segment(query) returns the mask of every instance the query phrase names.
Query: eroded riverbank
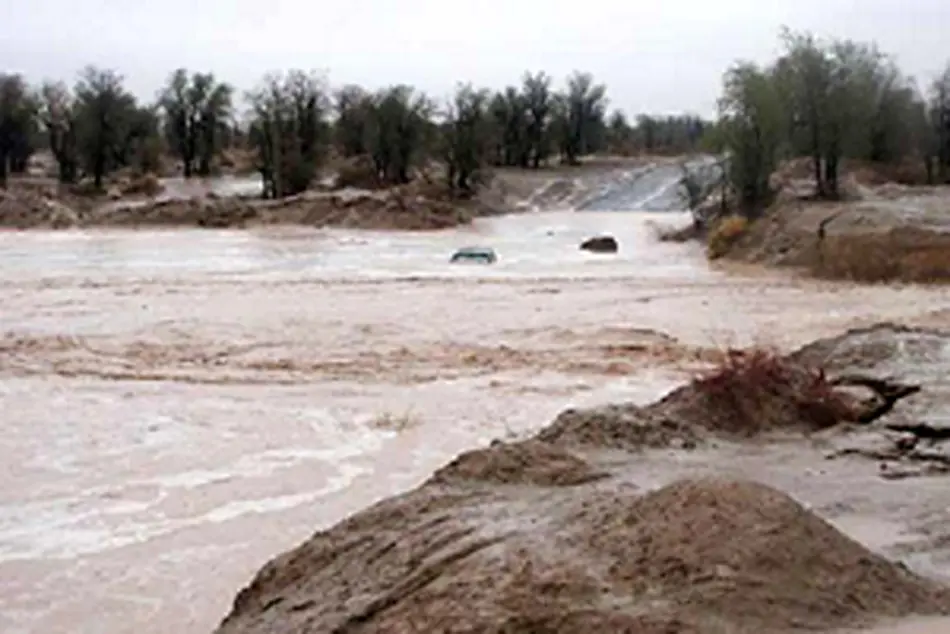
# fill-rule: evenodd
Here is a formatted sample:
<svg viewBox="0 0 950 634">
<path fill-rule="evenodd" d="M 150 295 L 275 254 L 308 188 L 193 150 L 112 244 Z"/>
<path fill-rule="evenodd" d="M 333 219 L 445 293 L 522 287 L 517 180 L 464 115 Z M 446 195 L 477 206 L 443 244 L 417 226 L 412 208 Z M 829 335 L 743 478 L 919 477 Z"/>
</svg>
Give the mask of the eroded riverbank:
<svg viewBox="0 0 950 634">
<path fill-rule="evenodd" d="M 210 632 L 227 610 L 236 591 L 264 561 L 374 501 L 416 485 L 458 452 L 511 435 L 528 435 L 565 408 L 634 399 L 645 404 L 694 373 L 705 349 L 763 341 L 787 348 L 855 326 L 882 320 L 933 324 L 950 316 L 950 297 L 941 289 L 864 287 L 800 280 L 778 273 L 709 270 L 699 245 L 655 245 L 648 221 L 675 222 L 671 216 L 566 213 L 512 216 L 445 233 L 393 235 L 319 231 L 32 233 L 2 236 L 0 399 L 7 423 L 2 441 L 7 463 L 0 492 L 0 577 L 11 580 L 2 599 L 0 629 L 11 632 Z M 496 267 L 448 267 L 451 250 L 470 243 L 495 245 L 502 259 Z M 576 251 L 580 239 L 604 231 L 619 237 L 619 256 L 598 257 Z"/>
</svg>

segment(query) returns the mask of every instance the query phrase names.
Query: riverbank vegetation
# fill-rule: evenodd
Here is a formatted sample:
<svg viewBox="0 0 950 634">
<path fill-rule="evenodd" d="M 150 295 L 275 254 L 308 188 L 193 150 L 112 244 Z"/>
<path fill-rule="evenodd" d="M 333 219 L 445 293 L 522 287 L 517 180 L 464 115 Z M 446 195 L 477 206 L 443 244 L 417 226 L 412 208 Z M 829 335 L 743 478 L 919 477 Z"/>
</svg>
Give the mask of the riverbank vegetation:
<svg viewBox="0 0 950 634">
<path fill-rule="evenodd" d="M 516 84 L 493 90 L 460 83 L 452 97 L 442 101 L 401 83 L 374 90 L 351 84 L 332 87 L 322 75 L 303 70 L 271 73 L 246 92 L 208 73 L 175 69 L 153 102 L 143 103 L 128 91 L 121 76 L 114 70 L 86 67 L 72 86 L 63 81 L 35 83 L 17 74 L 0 75 L 0 187 L 9 173 L 26 172 L 38 150 L 53 156 L 58 179 L 68 185 L 83 181 L 91 192 L 102 191 L 104 179 L 117 172 L 205 177 L 223 170 L 260 172 L 266 198 L 283 198 L 307 190 L 331 165 L 340 183 L 368 187 L 401 186 L 420 176 L 437 179 L 452 196 L 469 197 L 492 167 L 535 169 L 552 164 L 578 165 L 582 156 L 598 153 L 625 156 L 717 152 L 729 157 L 723 185 L 732 211 L 752 220 L 768 207 L 776 192 L 775 172 L 788 158 L 805 157 L 810 161 L 817 199 L 840 199 L 842 163 L 858 160 L 886 167 L 896 180 L 938 184 L 950 180 L 950 65 L 933 81 L 920 83 L 903 72 L 894 59 L 871 44 L 838 39 L 828 40 L 785 30 L 781 36 L 783 51 L 769 64 L 737 63 L 725 73 L 717 120 L 711 123 L 696 116 L 639 116 L 631 119 L 621 110 L 610 111 L 607 88 L 588 73 L 576 72 L 560 82 L 543 72 L 525 72 Z"/>
<path fill-rule="evenodd" d="M 607 88 L 588 73 L 575 72 L 560 87 L 546 72 L 524 73 L 519 84 L 494 91 L 461 83 L 449 100 L 440 101 L 406 84 L 371 90 L 351 84 L 333 88 L 320 74 L 301 70 L 267 74 L 251 91 L 241 91 L 211 74 L 175 69 L 153 103 L 142 103 L 126 89 L 122 77 L 114 70 L 86 67 L 72 87 L 63 81 L 33 84 L 21 75 L 0 75 L 0 186 L 9 174 L 26 172 L 33 154 L 44 149 L 56 159 L 58 180 L 69 185 L 88 178 L 92 191 L 101 191 L 104 178 L 120 169 L 140 173 L 181 173 L 184 177 L 207 176 L 224 169 L 250 168 L 263 176 L 265 197 L 280 198 L 296 194 L 309 187 L 329 162 L 346 181 L 366 186 L 403 185 L 434 165 L 440 166 L 446 188 L 460 197 L 471 193 L 490 166 L 536 169 L 554 162 L 575 165 L 583 155 L 600 152 L 622 155 L 681 153 L 695 151 L 708 124 L 696 116 L 638 116 L 632 124 L 622 111 L 608 112 Z"/>
<path fill-rule="evenodd" d="M 894 180 L 912 184 L 950 183 L 950 63 L 928 86 L 903 73 L 893 57 L 879 50 L 875 44 L 841 39 L 822 40 L 811 34 L 782 30 L 782 54 L 768 65 L 739 62 L 725 73 L 718 120 L 706 139 L 709 148 L 728 153 L 727 184 L 733 199 L 733 211 L 753 220 L 767 208 L 777 191 L 776 170 L 785 160 L 806 157 L 815 186 L 814 198 L 835 201 L 843 196 L 842 165 L 846 162 L 872 164 Z"/>
</svg>

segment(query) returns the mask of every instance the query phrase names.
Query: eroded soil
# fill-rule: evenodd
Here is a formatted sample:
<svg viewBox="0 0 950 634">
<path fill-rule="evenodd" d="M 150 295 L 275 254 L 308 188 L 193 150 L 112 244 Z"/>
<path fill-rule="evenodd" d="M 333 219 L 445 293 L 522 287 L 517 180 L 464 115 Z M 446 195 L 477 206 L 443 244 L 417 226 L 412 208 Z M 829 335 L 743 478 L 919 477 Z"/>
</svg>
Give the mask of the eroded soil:
<svg viewBox="0 0 950 634">
<path fill-rule="evenodd" d="M 950 332 L 883 324 L 812 344 L 782 360 L 790 369 L 810 364 L 831 370 L 828 381 L 856 375 L 912 384 L 920 390 L 902 396 L 892 410 L 858 424 L 807 420 L 799 406 L 795 373 L 741 379 L 758 412 L 732 401 L 728 406 L 697 380 L 651 405 L 627 404 L 563 414 L 533 440 L 475 450 L 446 465 L 419 488 L 365 509 L 267 564 L 238 595 L 218 634 L 333 632 L 588 632 L 591 626 L 618 632 L 779 632 L 864 626 L 895 617 L 950 614 L 950 592 L 945 585 L 950 568 L 945 568 L 948 495 L 943 477 L 890 479 L 883 467 L 917 461 L 913 448 L 903 448 L 888 459 L 829 451 L 830 447 L 858 445 L 870 437 L 883 442 L 897 423 L 911 417 L 920 428 L 938 429 L 950 414 Z M 752 413 L 800 412 L 763 426 Z"/>
<path fill-rule="evenodd" d="M 230 607 L 234 594 L 263 563 L 361 508 L 416 486 L 461 452 L 501 439 L 529 437 L 566 410 L 627 401 L 647 404 L 702 370 L 727 345 L 771 344 L 785 350 L 882 319 L 921 325 L 947 323 L 950 298 L 937 287 L 872 288 L 810 280 L 733 266 L 710 270 L 698 245 L 656 245 L 647 215 L 569 214 L 516 215 L 437 235 L 312 231 L 27 232 L 1 235 L 0 404 L 5 414 L 0 477 L 0 630 L 6 632 L 158 634 L 210 632 Z M 578 449 L 551 446 L 548 467 L 523 469 L 533 452 L 494 455 L 465 467 L 490 479 L 520 472 L 524 484 L 497 490 L 532 489 L 553 480 L 579 487 L 612 487 L 619 479 L 609 461 L 626 461 L 632 494 L 685 476 L 758 476 L 815 508 L 861 542 L 929 574 L 944 564 L 921 530 L 937 535 L 947 504 L 940 478 L 883 479 L 878 460 L 851 454 L 827 462 L 825 456 L 859 444 L 829 444 L 811 453 L 794 444 L 761 446 L 746 441 L 642 453 L 634 466 L 619 450 L 594 450 L 594 460 Z M 452 250 L 471 243 L 496 245 L 501 259 L 492 268 L 447 266 Z M 576 245 L 600 232 L 617 236 L 621 251 L 612 257 L 582 254 Z M 464 471 L 443 473 L 446 487 L 498 487 L 462 482 Z M 872 434 L 872 449 L 893 450 L 895 444 Z M 914 467 L 913 461 L 893 460 L 890 469 Z M 823 469 L 832 480 L 812 478 Z"/>
</svg>

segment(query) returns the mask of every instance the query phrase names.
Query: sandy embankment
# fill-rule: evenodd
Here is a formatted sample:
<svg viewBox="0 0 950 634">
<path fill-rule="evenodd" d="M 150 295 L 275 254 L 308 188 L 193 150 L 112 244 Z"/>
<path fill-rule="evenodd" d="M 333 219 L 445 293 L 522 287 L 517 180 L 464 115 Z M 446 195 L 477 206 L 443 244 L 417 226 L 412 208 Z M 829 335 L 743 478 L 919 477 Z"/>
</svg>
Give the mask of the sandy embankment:
<svg viewBox="0 0 950 634">
<path fill-rule="evenodd" d="M 237 597 L 218 634 L 257 634 L 265 632 L 589 632 L 591 627 L 618 632 L 779 632 L 868 626 L 881 619 L 950 613 L 950 590 L 871 551 L 835 528 L 847 520 L 840 508 L 860 508 L 866 495 L 889 500 L 895 514 L 929 518 L 916 539 L 899 546 L 909 553 L 946 548 L 946 488 L 920 487 L 920 475 L 946 474 L 950 458 L 941 441 L 950 403 L 950 332 L 879 325 L 813 343 L 783 358 L 766 353 L 733 357 L 718 373 L 696 380 L 646 408 L 628 404 L 566 411 L 533 439 L 466 452 L 439 470 L 419 488 L 369 507 L 268 563 Z M 810 502 L 808 508 L 776 488 L 790 489 Z M 851 525 L 874 535 L 873 524 L 862 524 L 851 517 Z"/>
<path fill-rule="evenodd" d="M 78 196 L 48 181 L 27 180 L 13 181 L 9 190 L 0 190 L 0 227 L 23 229 L 40 228 L 168 226 L 237 227 L 283 224 L 368 229 L 391 229 L 414 230 L 441 229 L 467 224 L 474 218 L 539 208 L 566 208 L 583 199 L 588 192 L 652 161 L 645 159 L 594 160 L 577 167 L 558 166 L 537 170 L 499 169 L 472 199 L 452 199 L 439 183 L 419 181 L 403 186 L 380 190 L 366 190 L 347 187 L 332 191 L 314 190 L 276 201 L 266 201 L 247 196 L 213 194 L 211 189 L 189 181 L 177 183 L 173 193 L 159 194 L 161 187 L 157 180 L 150 198 L 134 187 L 112 187 L 109 197 Z"/>
<path fill-rule="evenodd" d="M 820 202 L 811 199 L 814 190 L 813 181 L 782 176 L 783 186 L 776 203 L 761 219 L 751 224 L 746 232 L 723 256 L 732 260 L 799 268 L 817 277 L 865 282 L 950 282 L 950 186 L 911 186 L 876 182 L 860 170 L 845 178 L 846 201 Z M 788 171 L 792 173 L 797 166 L 791 165 Z"/>
</svg>

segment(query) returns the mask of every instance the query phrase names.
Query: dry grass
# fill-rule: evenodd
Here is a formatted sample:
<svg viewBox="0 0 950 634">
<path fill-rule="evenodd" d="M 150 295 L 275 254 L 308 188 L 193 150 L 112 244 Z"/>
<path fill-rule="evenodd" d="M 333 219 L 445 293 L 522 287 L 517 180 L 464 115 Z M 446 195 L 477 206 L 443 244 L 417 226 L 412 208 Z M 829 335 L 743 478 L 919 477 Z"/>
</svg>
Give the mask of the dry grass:
<svg viewBox="0 0 950 634">
<path fill-rule="evenodd" d="M 737 215 L 729 215 L 716 222 L 709 234 L 707 240 L 707 255 L 709 259 L 713 260 L 724 256 L 741 237 L 745 235 L 749 227 L 749 222 L 745 217 Z"/>
<path fill-rule="evenodd" d="M 904 229 L 872 234 L 831 236 L 823 241 L 818 258 L 812 263 L 811 273 L 819 277 L 833 279 L 844 279 L 863 282 L 883 282 L 898 281 L 924 283 L 950 282 L 950 235 L 916 229 Z"/>
<path fill-rule="evenodd" d="M 417 426 L 420 421 L 415 417 L 411 411 L 407 411 L 400 414 L 396 414 L 392 412 L 387 411 L 375 416 L 371 421 L 370 426 L 376 429 L 384 431 L 403 432 Z"/>
<path fill-rule="evenodd" d="M 824 429 L 855 418 L 855 402 L 846 394 L 836 391 L 822 369 L 809 367 L 790 360 L 774 349 L 764 348 L 754 348 L 746 350 L 728 349 L 718 363 L 693 381 L 692 386 L 704 399 L 714 425 L 725 431 L 750 435 L 769 429 L 805 427 L 810 430 Z"/>
</svg>

